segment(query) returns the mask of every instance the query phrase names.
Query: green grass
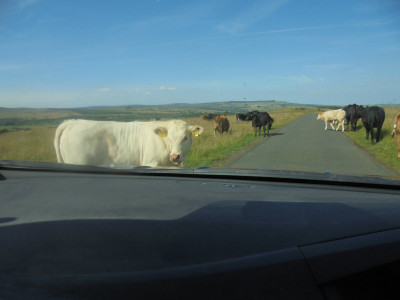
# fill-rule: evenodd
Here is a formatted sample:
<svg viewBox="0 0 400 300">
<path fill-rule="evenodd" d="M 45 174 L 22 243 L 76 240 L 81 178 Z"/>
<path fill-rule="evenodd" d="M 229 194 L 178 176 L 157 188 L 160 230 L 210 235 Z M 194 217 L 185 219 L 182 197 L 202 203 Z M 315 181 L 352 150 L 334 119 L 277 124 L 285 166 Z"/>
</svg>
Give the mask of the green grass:
<svg viewBox="0 0 400 300">
<path fill-rule="evenodd" d="M 224 159 L 244 146 L 257 139 L 261 141 L 264 137 L 254 137 L 254 132 L 251 126 L 251 122 L 236 122 L 234 115 L 228 116 L 231 125 L 229 134 L 218 135 L 214 138 L 213 127 L 213 121 L 204 121 L 201 117 L 181 118 L 191 125 L 199 125 L 205 127 L 205 132 L 198 137 L 193 137 L 193 144 L 184 166 L 194 168 L 199 166 L 222 165 Z M 56 128 L 48 124 L 43 126 L 35 125 L 29 130 L 23 130 L 11 131 L 0 135 L 0 160 L 14 160 L 48 162 L 56 162 L 56 157 L 53 142 Z M 314 108 L 305 108 L 292 107 L 274 111 L 270 111 L 270 115 L 275 119 L 272 129 L 272 133 L 277 128 L 291 122 L 306 113 L 315 112 Z M 48 119 L 50 116 L 41 113 L 39 118 Z M 13 126 L 3 127 L 13 130 Z M 15 125 L 24 126 L 24 122 Z M 61 113 L 57 111 L 56 118 Z M 14 117 L 20 118 L 19 114 Z M 107 113 L 103 110 L 103 114 Z"/>
<path fill-rule="evenodd" d="M 35 120 L 46 120 L 62 116 L 69 117 L 70 112 L 55 111 L 44 112 L 39 110 L 36 116 L 14 114 L 15 118 L 22 121 L 9 126 L 1 126 L 0 129 L 9 129 L 8 133 L 0 134 L 0 160 L 14 160 L 48 162 L 57 162 L 53 144 L 55 129 L 54 125 L 45 123 L 41 125 L 35 124 Z M 198 137 L 193 137 L 193 144 L 184 166 L 193 168 L 204 166 L 223 167 L 226 159 L 235 154 L 246 145 L 254 145 L 259 141 L 263 141 L 263 137 L 255 137 L 250 122 L 237 122 L 233 115 L 228 116 L 231 126 L 229 134 L 213 136 L 213 121 L 205 121 L 200 117 L 180 118 L 192 125 L 202 125 L 206 131 Z M 358 132 L 346 131 L 346 135 L 385 164 L 400 173 L 400 162 L 397 158 L 397 140 L 390 137 L 392 131 L 395 115 L 400 111 L 400 107 L 385 108 L 386 118 L 382 131 L 382 140 L 372 146 L 369 140 L 365 140 L 365 130 L 359 121 Z M 269 112 L 275 120 L 272 128 L 272 132 L 278 128 L 287 124 L 307 113 L 317 113 L 317 108 L 291 107 Z M 173 116 L 179 112 L 176 110 L 170 110 Z M 27 126 L 26 122 L 30 122 L 33 126 Z M 104 110 L 102 116 L 106 115 L 106 110 Z M 144 114 L 150 113 L 143 109 Z M 119 115 L 114 111 L 115 117 Z M 164 112 L 166 119 L 168 114 Z M 184 112 L 179 110 L 180 114 Z"/>
<path fill-rule="evenodd" d="M 397 157 L 397 144 L 396 139 L 392 139 L 390 135 L 393 129 L 394 120 L 397 113 L 400 112 L 400 107 L 385 107 L 385 121 L 381 133 L 381 140 L 377 143 L 375 145 L 371 145 L 370 139 L 366 140 L 366 132 L 362 124 L 361 119 L 358 123 L 356 132 L 350 131 L 345 131 L 346 135 L 350 137 L 351 139 L 386 165 L 390 167 L 400 173 L 400 161 Z M 376 132 L 376 129 L 373 130 Z"/>
<path fill-rule="evenodd" d="M 28 161 L 51 162 L 57 162 L 53 142 L 56 128 L 40 127 L 29 130 L 16 131 L 0 135 L 0 160 L 15 160 Z"/>
</svg>

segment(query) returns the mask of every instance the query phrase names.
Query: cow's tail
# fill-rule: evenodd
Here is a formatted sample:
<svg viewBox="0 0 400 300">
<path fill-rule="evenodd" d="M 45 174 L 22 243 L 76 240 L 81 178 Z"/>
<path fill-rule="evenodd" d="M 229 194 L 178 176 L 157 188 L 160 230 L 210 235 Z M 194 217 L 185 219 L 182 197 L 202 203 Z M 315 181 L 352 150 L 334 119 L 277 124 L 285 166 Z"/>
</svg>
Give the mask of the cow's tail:
<svg viewBox="0 0 400 300">
<path fill-rule="evenodd" d="M 57 128 L 55 135 L 54 144 L 55 149 L 58 163 L 64 163 L 60 150 L 60 141 L 63 131 L 65 130 L 67 121 L 62 122 Z"/>
</svg>

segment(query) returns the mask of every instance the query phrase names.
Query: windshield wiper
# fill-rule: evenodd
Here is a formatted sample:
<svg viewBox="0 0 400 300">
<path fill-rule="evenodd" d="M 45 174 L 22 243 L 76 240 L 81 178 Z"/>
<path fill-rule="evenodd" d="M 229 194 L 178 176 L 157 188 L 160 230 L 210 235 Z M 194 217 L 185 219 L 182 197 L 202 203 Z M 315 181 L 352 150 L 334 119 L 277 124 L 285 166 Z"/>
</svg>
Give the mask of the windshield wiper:
<svg viewBox="0 0 400 300">
<path fill-rule="evenodd" d="M 184 168 L 154 168 L 142 166 L 137 167 L 131 166 L 125 166 L 122 168 L 114 168 L 98 166 L 91 166 L 36 162 L 14 161 L 0 161 L 0 170 L 5 169 L 48 172 L 69 173 L 115 175 L 142 175 L 162 177 L 173 177 L 214 179 L 237 180 L 246 180 L 262 182 L 273 182 L 307 184 L 318 184 L 335 186 L 364 187 L 369 189 L 376 188 L 381 189 L 400 190 L 400 180 L 377 176 L 344 175 L 327 172 L 322 173 L 284 170 L 248 169 L 214 169 L 207 167 L 201 167 L 196 169 Z"/>
</svg>

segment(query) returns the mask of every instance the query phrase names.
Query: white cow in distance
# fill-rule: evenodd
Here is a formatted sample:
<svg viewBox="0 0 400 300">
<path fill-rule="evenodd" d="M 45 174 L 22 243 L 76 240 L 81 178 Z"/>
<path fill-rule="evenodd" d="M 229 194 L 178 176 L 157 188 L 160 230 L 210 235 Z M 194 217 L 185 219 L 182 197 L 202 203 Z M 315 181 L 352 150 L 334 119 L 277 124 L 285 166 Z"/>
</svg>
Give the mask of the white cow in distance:
<svg viewBox="0 0 400 300">
<path fill-rule="evenodd" d="M 204 129 L 200 126 L 191 126 L 181 120 L 142 122 L 121 122 L 78 120 L 68 120 L 60 124 L 56 131 L 54 142 L 58 162 L 63 163 L 83 165 L 95 165 L 128 164 L 136 166 L 148 166 L 152 167 L 165 166 L 182 166 L 191 147 L 193 135 L 197 136 L 203 133 Z"/>
<path fill-rule="evenodd" d="M 339 128 L 341 124 L 342 128 L 342 132 L 344 132 L 344 126 L 345 112 L 342 108 L 337 110 L 332 110 L 319 113 L 317 119 L 320 120 L 324 120 L 325 122 L 325 130 L 327 130 L 328 123 L 329 123 L 333 130 L 337 131 Z M 332 123 L 337 120 L 338 121 L 338 125 L 336 129 L 334 127 Z"/>
</svg>

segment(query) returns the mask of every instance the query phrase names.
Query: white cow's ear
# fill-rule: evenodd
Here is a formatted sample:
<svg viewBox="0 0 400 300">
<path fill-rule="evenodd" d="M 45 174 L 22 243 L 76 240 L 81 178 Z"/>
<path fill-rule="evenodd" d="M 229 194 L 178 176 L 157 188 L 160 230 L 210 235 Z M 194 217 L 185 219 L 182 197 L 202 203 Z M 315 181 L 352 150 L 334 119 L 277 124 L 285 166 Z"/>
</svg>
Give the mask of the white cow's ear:
<svg viewBox="0 0 400 300">
<path fill-rule="evenodd" d="M 167 137 L 168 133 L 168 129 L 164 127 L 159 127 L 154 130 L 155 134 L 160 135 L 158 136 L 165 138 L 163 137 Z"/>
<path fill-rule="evenodd" d="M 196 125 L 192 126 L 189 126 L 189 130 L 191 131 L 193 135 L 197 136 L 203 133 L 204 129 L 203 127 Z"/>
</svg>

